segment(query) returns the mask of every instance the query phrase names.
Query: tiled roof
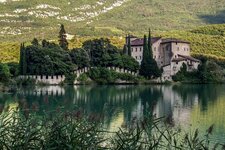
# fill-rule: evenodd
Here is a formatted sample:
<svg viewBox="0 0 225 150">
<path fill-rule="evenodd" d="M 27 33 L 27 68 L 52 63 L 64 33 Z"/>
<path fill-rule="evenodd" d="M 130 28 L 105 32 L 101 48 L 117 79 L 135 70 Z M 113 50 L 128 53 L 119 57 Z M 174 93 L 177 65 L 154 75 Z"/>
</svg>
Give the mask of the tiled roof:
<svg viewBox="0 0 225 150">
<path fill-rule="evenodd" d="M 172 59 L 172 62 L 178 62 L 186 60 L 185 58 L 176 58 Z"/>
<path fill-rule="evenodd" d="M 162 43 L 160 44 L 169 43 L 185 43 L 190 44 L 190 42 L 186 41 L 173 38 L 169 38 L 165 39 L 162 39 Z"/>
<path fill-rule="evenodd" d="M 131 46 L 143 46 L 144 42 L 144 39 L 143 38 L 139 38 L 137 39 L 136 39 L 132 41 L 131 42 Z M 156 42 L 160 39 L 162 38 L 160 37 L 153 37 L 152 39 L 151 37 L 151 42 L 152 44 Z"/>
<path fill-rule="evenodd" d="M 197 59 L 190 56 L 187 56 L 178 54 L 178 56 L 192 61 L 199 62 L 201 61 Z"/>
</svg>

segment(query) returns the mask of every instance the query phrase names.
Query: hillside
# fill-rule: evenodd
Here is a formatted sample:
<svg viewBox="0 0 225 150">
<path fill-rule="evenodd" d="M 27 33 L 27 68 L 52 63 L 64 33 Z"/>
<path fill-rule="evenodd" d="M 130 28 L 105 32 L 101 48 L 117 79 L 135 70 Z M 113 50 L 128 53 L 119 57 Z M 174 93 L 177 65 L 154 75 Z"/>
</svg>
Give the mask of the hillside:
<svg viewBox="0 0 225 150">
<path fill-rule="evenodd" d="M 0 40 L 5 41 L 27 41 L 32 37 L 47 38 L 51 38 L 56 36 L 58 29 L 58 24 L 63 23 L 67 27 L 67 31 L 71 34 L 90 36 L 115 35 L 123 35 L 128 32 L 131 32 L 135 34 L 142 34 L 144 30 L 150 27 L 155 30 L 171 30 L 189 29 L 198 26 L 209 24 L 216 24 L 225 23 L 225 0 L 184 0 L 180 1 L 176 0 L 102 0 L 62 0 L 55 2 L 55 0 L 37 0 L 33 1 L 27 0 L 0 0 Z"/>
<path fill-rule="evenodd" d="M 0 62 L 17 62 L 19 57 L 19 46 L 21 42 L 28 42 L 35 37 L 39 39 L 56 40 L 58 33 L 60 23 L 64 24 L 67 32 L 71 35 L 77 35 L 70 41 L 70 48 L 76 47 L 80 47 L 85 40 L 98 37 L 111 37 L 112 43 L 118 47 L 122 48 L 124 41 L 124 36 L 128 33 L 141 36 L 151 27 L 155 36 L 170 37 L 178 38 L 190 41 L 192 44 L 192 54 L 203 55 L 209 56 L 215 58 L 225 59 L 225 0 L 184 0 L 180 1 L 176 0 L 94 0 L 61 0 L 56 2 L 55 0 L 37 0 L 33 1 L 27 0 L 0 0 Z"/>
<path fill-rule="evenodd" d="M 172 37 L 181 39 L 186 40 L 191 42 L 192 54 L 193 55 L 202 55 L 215 59 L 223 60 L 225 63 L 225 24 L 220 24 L 222 25 L 216 25 L 204 26 L 196 28 L 191 30 L 181 31 L 177 30 L 165 31 L 153 31 L 153 35 L 155 36 L 168 37 Z M 3 42 L 5 43 L 0 43 L 0 62 L 18 62 L 19 56 L 19 47 L 20 43 L 18 42 Z M 74 36 L 76 37 L 69 41 L 70 50 L 71 49 L 75 47 L 81 47 L 84 41 L 90 39 L 97 38 L 99 37 L 81 36 Z M 124 42 L 125 44 L 125 40 L 122 36 L 118 36 L 110 37 L 106 36 L 104 37 L 110 38 L 111 42 L 115 45 L 121 49 L 122 49 Z"/>
</svg>

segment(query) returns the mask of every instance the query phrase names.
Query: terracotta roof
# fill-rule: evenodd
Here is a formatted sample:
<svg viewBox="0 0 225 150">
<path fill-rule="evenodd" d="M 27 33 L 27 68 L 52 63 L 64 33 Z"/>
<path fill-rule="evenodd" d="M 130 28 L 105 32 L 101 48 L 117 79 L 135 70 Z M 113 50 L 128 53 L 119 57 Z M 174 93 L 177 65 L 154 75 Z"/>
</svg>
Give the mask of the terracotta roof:
<svg viewBox="0 0 225 150">
<path fill-rule="evenodd" d="M 185 43 L 190 44 L 190 42 L 178 39 L 172 38 L 168 38 L 166 39 L 162 39 L 162 43 L 160 44 L 169 43 Z"/>
<path fill-rule="evenodd" d="M 199 62 L 201 61 L 197 59 L 190 56 L 187 56 L 178 54 L 178 56 L 192 61 Z"/>
<path fill-rule="evenodd" d="M 143 46 L 144 42 L 144 39 L 143 38 L 139 38 L 137 39 L 136 39 L 132 41 L 131 42 L 131 46 Z M 156 42 L 160 39 L 162 38 L 160 37 L 153 37 L 152 39 L 151 37 L 151 42 L 152 44 Z"/>
</svg>

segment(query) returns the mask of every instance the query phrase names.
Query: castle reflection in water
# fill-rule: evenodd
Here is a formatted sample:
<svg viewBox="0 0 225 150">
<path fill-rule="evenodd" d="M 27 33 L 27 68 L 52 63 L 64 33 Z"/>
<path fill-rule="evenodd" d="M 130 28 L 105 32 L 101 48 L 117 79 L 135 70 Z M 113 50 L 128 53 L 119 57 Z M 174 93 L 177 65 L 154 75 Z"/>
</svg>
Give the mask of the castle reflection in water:
<svg viewBox="0 0 225 150">
<path fill-rule="evenodd" d="M 40 115 L 45 111 L 53 111 L 59 108 L 64 108 L 64 110 L 72 110 L 77 109 L 82 110 L 86 114 L 99 115 L 104 116 L 103 119 L 105 125 L 113 130 L 125 124 L 129 124 L 134 118 L 138 119 L 142 119 L 147 113 L 152 112 L 157 118 L 164 116 L 169 119 L 172 124 L 177 125 L 188 126 L 191 124 L 198 127 L 199 124 L 205 127 L 209 126 L 213 123 L 218 125 L 218 134 L 220 129 L 225 130 L 225 93 L 223 91 L 225 85 L 150 85 L 152 86 L 144 85 L 129 85 L 105 86 L 85 86 L 63 87 L 58 86 L 40 87 L 25 88 L 20 90 L 14 94 L 0 94 L 0 107 L 1 111 L 8 109 L 13 106 L 19 107 L 19 110 L 26 110 L 30 113 L 35 112 Z M 225 131 L 221 134 L 225 135 Z"/>
</svg>

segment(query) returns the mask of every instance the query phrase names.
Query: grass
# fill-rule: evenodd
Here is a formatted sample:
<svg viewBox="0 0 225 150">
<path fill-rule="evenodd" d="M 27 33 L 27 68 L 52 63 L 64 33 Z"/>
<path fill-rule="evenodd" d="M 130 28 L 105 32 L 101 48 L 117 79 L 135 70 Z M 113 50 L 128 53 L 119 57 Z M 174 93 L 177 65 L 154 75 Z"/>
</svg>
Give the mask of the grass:
<svg viewBox="0 0 225 150">
<path fill-rule="evenodd" d="M 101 116 L 87 115 L 80 111 L 61 112 L 61 108 L 53 112 L 49 112 L 42 116 L 38 116 L 34 114 L 29 114 L 27 110 L 3 112 L 0 117 L 0 148 L 3 149 L 77 149 L 116 149 L 114 150 L 123 149 L 155 149 L 153 150 L 162 149 L 175 149 L 184 150 L 188 149 L 197 150 L 224 148 L 225 145 L 218 143 L 215 144 L 211 143 L 210 136 L 213 132 L 213 126 L 209 127 L 204 137 L 200 136 L 199 130 L 196 130 L 192 133 L 186 133 L 178 129 L 172 129 L 171 121 L 168 119 L 158 118 L 160 119 L 153 118 L 150 114 L 141 120 L 133 119 L 132 123 L 125 127 L 120 128 L 114 132 L 108 131 L 102 126 L 101 121 L 103 119 Z"/>
</svg>

